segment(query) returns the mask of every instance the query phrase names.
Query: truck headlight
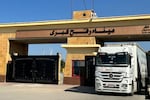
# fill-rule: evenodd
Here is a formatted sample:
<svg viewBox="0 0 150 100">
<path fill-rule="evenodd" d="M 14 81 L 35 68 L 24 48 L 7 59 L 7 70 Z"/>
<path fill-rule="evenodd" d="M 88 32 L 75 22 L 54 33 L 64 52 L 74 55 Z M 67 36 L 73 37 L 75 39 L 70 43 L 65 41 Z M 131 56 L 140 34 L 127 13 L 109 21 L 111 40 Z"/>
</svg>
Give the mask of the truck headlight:
<svg viewBox="0 0 150 100">
<path fill-rule="evenodd" d="M 99 76 L 100 77 L 101 76 L 99 71 L 96 71 L 95 74 L 95 76 Z"/>
<path fill-rule="evenodd" d="M 128 86 L 128 84 L 123 84 L 120 86 L 126 89 Z"/>
<path fill-rule="evenodd" d="M 98 87 L 102 86 L 101 85 L 101 83 L 99 79 L 97 77 L 95 80 L 97 88 Z"/>
<path fill-rule="evenodd" d="M 97 77 L 95 80 L 96 83 L 100 83 L 100 81 Z"/>
<path fill-rule="evenodd" d="M 125 80 L 125 83 L 128 83 L 128 80 Z"/>
<path fill-rule="evenodd" d="M 101 83 L 96 83 L 95 86 L 96 89 L 100 89 L 101 85 Z"/>
</svg>

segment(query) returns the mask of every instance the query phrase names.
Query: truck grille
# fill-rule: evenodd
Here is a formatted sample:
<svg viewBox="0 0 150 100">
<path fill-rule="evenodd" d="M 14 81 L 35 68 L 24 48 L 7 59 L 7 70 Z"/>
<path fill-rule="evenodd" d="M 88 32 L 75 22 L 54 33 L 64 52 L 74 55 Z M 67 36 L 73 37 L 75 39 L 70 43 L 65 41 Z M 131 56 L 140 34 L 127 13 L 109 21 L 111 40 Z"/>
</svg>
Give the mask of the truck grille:
<svg viewBox="0 0 150 100">
<path fill-rule="evenodd" d="M 119 72 L 102 72 L 101 71 L 100 76 L 103 82 L 121 82 L 123 78 L 123 73 Z"/>
</svg>

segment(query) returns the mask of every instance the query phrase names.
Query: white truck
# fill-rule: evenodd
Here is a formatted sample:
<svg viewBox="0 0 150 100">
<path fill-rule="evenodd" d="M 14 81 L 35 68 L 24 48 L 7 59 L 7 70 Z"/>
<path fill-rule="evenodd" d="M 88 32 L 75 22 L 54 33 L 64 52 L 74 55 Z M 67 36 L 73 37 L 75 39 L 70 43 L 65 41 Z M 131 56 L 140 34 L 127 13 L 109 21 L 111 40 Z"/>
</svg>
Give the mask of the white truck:
<svg viewBox="0 0 150 100">
<path fill-rule="evenodd" d="M 150 98 L 150 51 L 148 52 L 147 53 L 147 68 L 148 74 L 146 78 L 146 100 L 149 100 Z"/>
<path fill-rule="evenodd" d="M 117 44 L 107 45 L 103 47 L 100 48 L 99 51 L 96 56 L 96 61 L 95 80 L 95 88 L 96 92 L 110 92 L 123 93 L 133 95 L 135 91 L 136 92 L 140 92 L 143 87 L 144 89 L 145 85 L 145 77 L 147 74 L 147 66 L 146 53 L 135 43 L 129 43 L 127 44 Z"/>
</svg>

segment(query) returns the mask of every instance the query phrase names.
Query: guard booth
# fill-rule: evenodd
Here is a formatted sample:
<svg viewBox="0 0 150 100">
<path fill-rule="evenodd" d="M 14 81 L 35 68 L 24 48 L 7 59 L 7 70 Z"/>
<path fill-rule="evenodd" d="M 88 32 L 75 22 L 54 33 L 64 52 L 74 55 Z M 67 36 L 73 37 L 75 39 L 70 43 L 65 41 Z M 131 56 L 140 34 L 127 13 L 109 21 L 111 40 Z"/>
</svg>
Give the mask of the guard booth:
<svg viewBox="0 0 150 100">
<path fill-rule="evenodd" d="M 59 69 L 60 71 L 59 64 L 59 55 L 56 55 L 52 56 L 13 56 L 12 58 L 12 62 L 9 63 L 7 69 L 7 82 L 22 82 L 27 83 L 25 82 L 36 83 L 41 83 L 58 84 L 59 82 Z"/>
</svg>

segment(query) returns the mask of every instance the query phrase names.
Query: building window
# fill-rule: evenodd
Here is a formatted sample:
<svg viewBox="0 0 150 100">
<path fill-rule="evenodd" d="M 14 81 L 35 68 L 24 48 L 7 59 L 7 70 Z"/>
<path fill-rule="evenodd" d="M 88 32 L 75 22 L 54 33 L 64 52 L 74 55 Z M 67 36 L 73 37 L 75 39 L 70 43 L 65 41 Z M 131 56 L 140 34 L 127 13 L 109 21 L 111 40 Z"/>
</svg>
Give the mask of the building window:
<svg viewBox="0 0 150 100">
<path fill-rule="evenodd" d="M 83 60 L 73 60 L 72 63 L 72 76 L 75 77 L 80 77 L 80 69 L 84 67 L 85 65 L 85 61 Z"/>
</svg>

